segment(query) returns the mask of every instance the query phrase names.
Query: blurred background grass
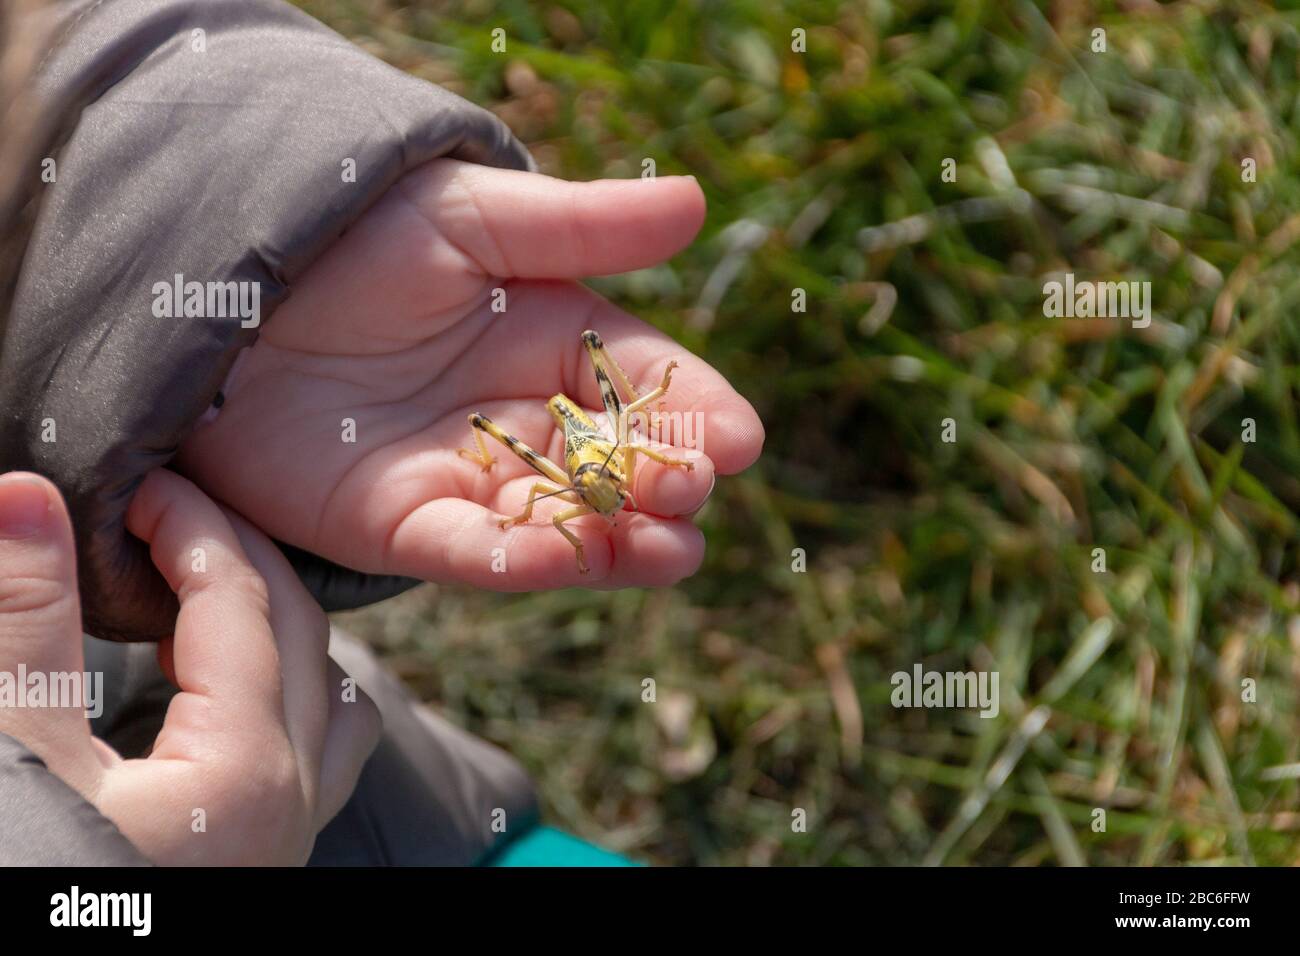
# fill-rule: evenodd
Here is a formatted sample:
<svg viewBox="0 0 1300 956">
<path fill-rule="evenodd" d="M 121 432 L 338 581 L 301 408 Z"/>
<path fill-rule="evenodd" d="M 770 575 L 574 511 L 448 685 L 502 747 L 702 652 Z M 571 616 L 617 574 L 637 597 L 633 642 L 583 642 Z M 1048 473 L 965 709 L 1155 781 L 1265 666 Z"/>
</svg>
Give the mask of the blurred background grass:
<svg viewBox="0 0 1300 956">
<path fill-rule="evenodd" d="M 1289 319 L 1300 299 L 1300 181 L 1294 132 L 1300 111 L 1300 13 L 1251 2 L 1080 3 L 769 0 L 401 3 L 378 0 L 307 0 L 300 5 L 389 62 L 494 109 L 529 145 L 545 173 L 577 179 L 639 176 L 648 157 L 661 174 L 694 173 L 709 197 L 709 220 L 697 244 L 663 267 L 592 283 L 715 364 L 756 405 L 769 433 L 764 457 L 747 475 L 722 481 L 700 520 L 710 544 L 701 573 L 673 590 L 504 596 L 431 586 L 342 620 L 375 644 L 422 698 L 520 758 L 536 777 L 552 822 L 655 864 L 1011 864 L 1298 863 L 1300 592 L 1296 542 L 1300 497 L 1300 328 Z M 1066 270 L 1086 279 L 1151 281 L 1156 318 L 1144 331 L 1119 320 L 1043 318 L 1043 279 Z M 928 670 L 999 670 L 1003 712 L 989 721 L 969 711 L 893 709 L 889 676 L 920 661 Z M 507 31 L 506 54 L 490 51 L 494 27 Z M 792 572 L 792 549 L 806 551 L 807 573 Z M 656 680 L 657 702 L 642 703 L 643 679 Z M 940 441 L 943 419 L 956 422 L 956 443 Z M 806 53 L 791 51 L 793 30 L 806 30 Z M 793 289 L 806 290 L 807 312 L 792 310 Z M 956 182 L 943 181 L 944 158 L 957 161 Z M 1245 158 L 1256 161 L 1257 182 L 1242 181 Z M 807 812 L 807 833 L 791 828 L 796 809 Z"/>
</svg>

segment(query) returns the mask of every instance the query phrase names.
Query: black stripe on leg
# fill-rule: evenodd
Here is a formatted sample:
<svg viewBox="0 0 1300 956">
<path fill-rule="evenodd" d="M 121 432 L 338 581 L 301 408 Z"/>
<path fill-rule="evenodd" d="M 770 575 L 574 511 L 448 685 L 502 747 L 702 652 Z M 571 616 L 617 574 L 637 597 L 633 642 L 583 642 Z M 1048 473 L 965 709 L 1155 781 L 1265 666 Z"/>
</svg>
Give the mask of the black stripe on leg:
<svg viewBox="0 0 1300 956">
<path fill-rule="evenodd" d="M 611 381 L 604 368 L 598 366 L 594 371 L 601 391 L 602 402 L 608 410 L 621 411 L 623 406 Z"/>
</svg>

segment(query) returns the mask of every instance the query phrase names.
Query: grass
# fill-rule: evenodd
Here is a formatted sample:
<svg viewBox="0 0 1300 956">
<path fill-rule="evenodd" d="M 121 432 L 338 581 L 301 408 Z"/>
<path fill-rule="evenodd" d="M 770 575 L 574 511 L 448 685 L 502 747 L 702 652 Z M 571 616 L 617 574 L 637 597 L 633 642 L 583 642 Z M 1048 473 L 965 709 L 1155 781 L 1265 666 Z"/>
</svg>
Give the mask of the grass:
<svg viewBox="0 0 1300 956">
<path fill-rule="evenodd" d="M 503 596 L 432 586 L 343 619 L 375 644 L 415 690 L 466 727 L 508 748 L 533 771 L 552 821 L 605 845 L 657 864 L 1299 864 L 1300 490 L 1300 326 L 1286 318 L 1300 305 L 1300 181 L 1294 132 L 1300 125 L 1300 12 L 1249 2 L 1086 4 L 867 2 L 406 3 L 312 0 L 303 7 L 394 64 L 493 108 L 527 141 L 546 173 L 578 179 L 639 176 L 648 157 L 660 173 L 695 173 L 710 199 L 701 239 L 666 266 L 592 283 L 717 365 L 758 408 L 770 436 L 763 459 L 746 475 L 723 481 L 700 520 L 710 543 L 701 573 L 673 590 Z M 1082 279 L 1151 281 L 1155 316 L 1146 330 L 1120 320 L 1044 318 L 1043 278 L 1069 270 Z M 998 670 L 1001 715 L 891 707 L 891 675 L 921 662 L 928 670 Z M 490 52 L 491 28 L 507 30 L 507 54 Z M 807 52 L 791 52 L 793 29 L 806 29 Z M 641 702 L 644 679 L 656 681 L 657 703 Z M 1105 29 L 1107 52 L 1092 52 L 1094 27 Z M 807 311 L 792 311 L 792 289 L 806 290 Z M 794 548 L 806 553 L 807 573 L 791 571 Z M 1255 160 L 1256 182 L 1243 182 L 1243 159 Z"/>
</svg>

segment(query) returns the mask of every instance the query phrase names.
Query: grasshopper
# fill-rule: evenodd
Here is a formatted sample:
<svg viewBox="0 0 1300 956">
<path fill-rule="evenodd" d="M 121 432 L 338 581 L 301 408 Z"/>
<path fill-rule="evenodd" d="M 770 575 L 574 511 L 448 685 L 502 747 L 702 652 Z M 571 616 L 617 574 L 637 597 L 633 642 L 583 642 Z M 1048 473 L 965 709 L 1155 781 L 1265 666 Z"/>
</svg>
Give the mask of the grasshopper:
<svg viewBox="0 0 1300 956">
<path fill-rule="evenodd" d="M 497 522 L 502 531 L 530 520 L 536 501 L 555 495 L 576 506 L 553 516 L 552 523 L 574 547 L 580 573 L 588 573 L 582 541 L 563 524 L 582 515 L 597 513 L 614 525 L 614 517 L 629 501 L 634 509 L 639 510 L 631 490 L 636 454 L 665 465 L 692 471 L 693 462 L 670 458 L 645 446 L 626 442 L 629 417 L 666 394 L 676 361 L 669 361 L 659 386 L 641 398 L 594 330 L 583 331 L 582 340 L 590 357 L 608 418 L 615 426 L 615 442 L 605 439 L 594 421 L 573 401 L 560 392 L 547 401 L 548 410 L 564 436 L 564 470 L 479 413 L 468 415 L 477 450 L 458 449 L 458 455 L 477 463 L 487 473 L 496 461 L 489 453 L 483 433 L 493 436 L 543 477 L 555 483 L 535 482 L 522 512 Z M 626 393 L 628 404 L 622 402 L 610 375 Z"/>
</svg>

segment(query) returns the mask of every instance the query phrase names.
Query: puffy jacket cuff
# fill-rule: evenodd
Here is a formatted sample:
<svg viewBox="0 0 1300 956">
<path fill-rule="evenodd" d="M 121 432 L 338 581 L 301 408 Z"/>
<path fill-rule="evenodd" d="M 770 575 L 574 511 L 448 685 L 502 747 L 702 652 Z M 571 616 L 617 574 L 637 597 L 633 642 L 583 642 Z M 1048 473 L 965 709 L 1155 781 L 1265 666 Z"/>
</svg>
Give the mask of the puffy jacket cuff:
<svg viewBox="0 0 1300 956">
<path fill-rule="evenodd" d="M 155 314 L 155 284 L 175 281 L 257 283 L 261 322 L 269 321 L 305 268 L 405 172 L 442 155 L 505 168 L 533 169 L 526 151 L 494 116 L 456 96 L 385 65 L 291 6 L 278 0 L 90 0 L 68 6 L 67 28 L 42 69 L 42 86 L 51 103 L 70 104 L 68 126 L 26 251 L 0 349 L 0 468 L 36 470 L 56 481 L 68 500 L 77 534 L 85 630 L 114 639 L 153 639 L 171 632 L 175 599 L 123 522 L 127 505 L 145 473 L 169 461 L 188 432 L 212 403 L 239 350 L 253 343 L 259 331 L 245 316 L 163 318 Z M 395 593 L 413 582 L 364 576 L 305 553 L 292 552 L 305 581 L 327 608 L 349 607 Z"/>
</svg>

